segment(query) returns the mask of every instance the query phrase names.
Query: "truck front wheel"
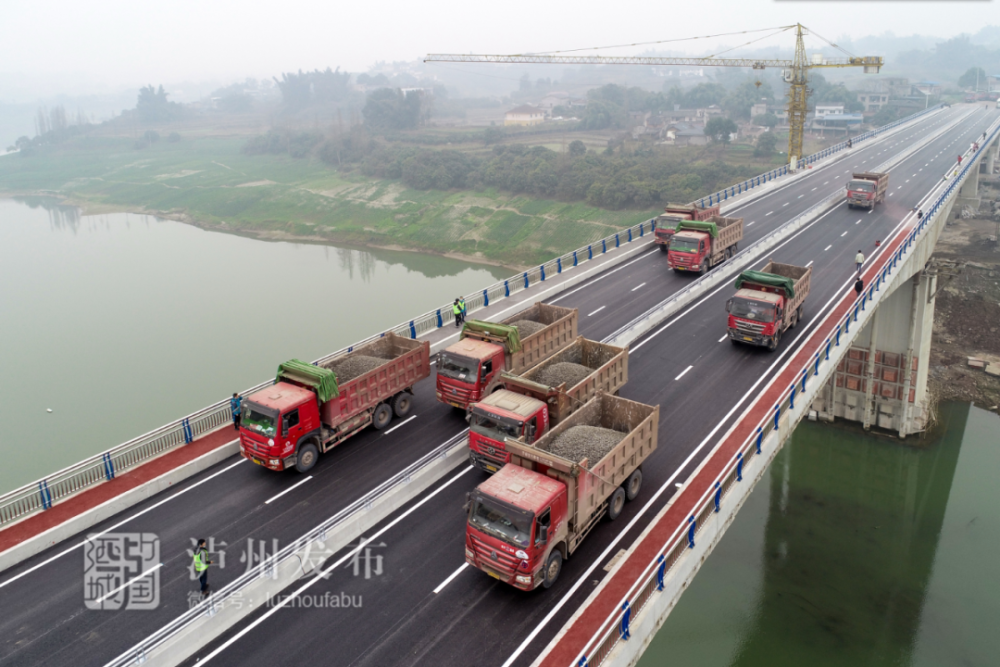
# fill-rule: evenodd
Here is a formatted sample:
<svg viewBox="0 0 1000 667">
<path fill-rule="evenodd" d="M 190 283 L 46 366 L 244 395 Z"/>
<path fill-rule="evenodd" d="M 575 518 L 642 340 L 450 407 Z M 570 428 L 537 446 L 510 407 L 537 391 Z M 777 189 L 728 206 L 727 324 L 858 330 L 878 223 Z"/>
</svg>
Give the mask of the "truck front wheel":
<svg viewBox="0 0 1000 667">
<path fill-rule="evenodd" d="M 382 430 L 390 423 L 392 416 L 392 410 L 389 405 L 385 403 L 381 403 L 376 408 L 373 415 L 373 427 L 377 430 Z"/>
<path fill-rule="evenodd" d="M 769 351 L 774 351 L 778 346 L 780 342 L 781 332 L 778 330 L 767 346 Z"/>
<path fill-rule="evenodd" d="M 315 444 L 311 441 L 299 447 L 296 465 L 296 470 L 301 473 L 305 473 L 314 467 L 318 458 L 318 450 Z"/>
<path fill-rule="evenodd" d="M 410 394 L 406 392 L 402 392 L 393 399 L 393 411 L 398 418 L 402 418 L 408 414 L 411 408 L 412 402 L 412 398 Z"/>
<path fill-rule="evenodd" d="M 637 468 L 628 478 L 625 484 L 625 495 L 627 501 L 632 501 L 638 496 L 642 483 L 642 470 Z"/>
<path fill-rule="evenodd" d="M 624 488 L 618 486 L 613 493 L 609 501 L 609 505 L 606 516 L 608 521 L 614 521 L 621 513 L 623 509 L 626 497 L 626 493 Z"/>
<path fill-rule="evenodd" d="M 666 244 L 659 244 L 660 251 L 664 253 L 668 252 L 669 248 Z"/>
<path fill-rule="evenodd" d="M 562 562 L 562 555 L 558 548 L 552 551 L 546 563 L 542 585 L 546 589 L 550 588 L 558 578 L 561 572 Z"/>
</svg>

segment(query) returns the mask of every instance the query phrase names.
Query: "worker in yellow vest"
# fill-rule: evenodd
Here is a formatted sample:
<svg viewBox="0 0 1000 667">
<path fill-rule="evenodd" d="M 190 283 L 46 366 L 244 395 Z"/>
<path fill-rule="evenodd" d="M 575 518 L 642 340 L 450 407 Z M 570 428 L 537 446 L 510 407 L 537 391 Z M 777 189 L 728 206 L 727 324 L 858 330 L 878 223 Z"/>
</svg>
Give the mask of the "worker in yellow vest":
<svg viewBox="0 0 1000 667">
<path fill-rule="evenodd" d="M 462 309 L 457 298 L 453 302 L 453 314 L 455 322 L 456 327 L 460 327 L 462 323 L 463 316 Z"/>
<path fill-rule="evenodd" d="M 208 559 L 208 551 L 205 539 L 200 539 L 193 557 L 195 573 L 198 573 L 201 586 L 201 593 L 202 597 L 207 596 L 210 588 L 207 581 L 208 571 L 209 565 L 213 564 L 213 561 Z"/>
</svg>

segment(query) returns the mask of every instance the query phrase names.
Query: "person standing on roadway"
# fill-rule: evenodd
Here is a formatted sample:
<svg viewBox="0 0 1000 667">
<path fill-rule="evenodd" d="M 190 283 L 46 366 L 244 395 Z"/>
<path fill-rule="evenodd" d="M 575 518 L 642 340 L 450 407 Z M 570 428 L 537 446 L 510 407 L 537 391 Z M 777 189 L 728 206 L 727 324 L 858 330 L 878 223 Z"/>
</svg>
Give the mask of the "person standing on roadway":
<svg viewBox="0 0 1000 667">
<path fill-rule="evenodd" d="M 957 160 L 958 164 L 960 165 L 962 161 L 962 155 L 958 155 Z"/>
<path fill-rule="evenodd" d="M 854 285 L 855 292 L 859 298 L 864 288 L 864 283 L 862 279 L 859 274 Z"/>
<path fill-rule="evenodd" d="M 462 310 L 459 301 L 456 297 L 453 304 L 453 314 L 456 328 L 460 327 L 462 323 Z"/>
<path fill-rule="evenodd" d="M 241 419 L 241 409 L 242 399 L 238 393 L 234 393 L 232 398 L 230 399 L 231 413 L 235 430 L 239 431 Z"/>
<path fill-rule="evenodd" d="M 467 310 L 466 303 L 463 297 L 459 297 L 458 301 L 462 312 L 462 320 L 464 324 L 467 316 Z"/>
<path fill-rule="evenodd" d="M 859 276 L 860 275 L 865 258 L 861 250 L 859 249 L 857 254 L 855 258 L 856 266 L 856 271 Z"/>
<path fill-rule="evenodd" d="M 202 597 L 207 596 L 210 588 L 207 581 L 208 571 L 208 567 L 214 562 L 208 559 L 208 552 L 205 539 L 200 539 L 193 557 L 195 570 L 198 574 L 201 587 L 201 593 Z"/>
</svg>

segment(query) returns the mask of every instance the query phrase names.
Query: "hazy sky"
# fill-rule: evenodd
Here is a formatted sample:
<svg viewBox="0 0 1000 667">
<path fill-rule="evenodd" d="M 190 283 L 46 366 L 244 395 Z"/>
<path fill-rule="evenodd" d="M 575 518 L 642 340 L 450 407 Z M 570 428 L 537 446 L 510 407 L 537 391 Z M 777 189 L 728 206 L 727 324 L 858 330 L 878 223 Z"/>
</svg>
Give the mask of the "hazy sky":
<svg viewBox="0 0 1000 667">
<path fill-rule="evenodd" d="M 928 34 L 944 37 L 976 32 L 984 21 L 996 23 L 1000 16 L 997 2 L 903 1 L 714 0 L 710 2 L 594 1 L 571 2 L 436 0 L 345 2 L 230 0 L 97 0 L 0 0 L 4 29 L 0 44 L 0 74 L 29 78 L 54 76 L 109 84 L 270 76 L 282 71 L 340 66 L 351 71 L 364 71 L 377 61 L 410 60 L 431 52 L 520 53 L 630 43 L 771 27 L 800 22 L 832 40 L 891 31 L 897 35 Z M 699 55 L 712 54 L 712 43 L 671 44 Z M 787 35 L 764 43 L 792 45 Z M 723 41 L 732 45 L 746 40 L 731 36 Z"/>
</svg>

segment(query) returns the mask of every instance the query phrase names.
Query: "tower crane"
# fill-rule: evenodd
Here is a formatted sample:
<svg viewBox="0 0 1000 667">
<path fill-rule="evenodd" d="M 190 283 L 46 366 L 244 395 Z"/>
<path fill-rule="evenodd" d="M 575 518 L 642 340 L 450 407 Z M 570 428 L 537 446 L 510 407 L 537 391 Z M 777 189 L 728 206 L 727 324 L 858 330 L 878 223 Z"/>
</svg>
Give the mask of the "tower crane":
<svg viewBox="0 0 1000 667">
<path fill-rule="evenodd" d="M 797 32 L 794 59 L 760 58 L 669 57 L 532 54 L 498 55 L 474 54 L 429 54 L 424 61 L 432 62 L 527 64 L 564 64 L 568 65 L 591 64 L 599 65 L 708 66 L 749 68 L 760 70 L 770 67 L 783 68 L 782 78 L 789 86 L 787 108 L 790 128 L 788 153 L 791 167 L 794 169 L 803 149 L 803 137 L 810 90 L 807 85 L 809 70 L 823 68 L 864 67 L 864 73 L 878 73 L 885 60 L 880 56 L 854 56 L 843 52 L 849 57 L 832 59 L 816 54 L 811 60 L 807 56 L 804 41 L 804 34 L 811 34 L 801 23 L 780 28 L 781 32 L 793 29 Z M 842 51 L 836 44 L 826 42 L 832 46 Z"/>
</svg>

